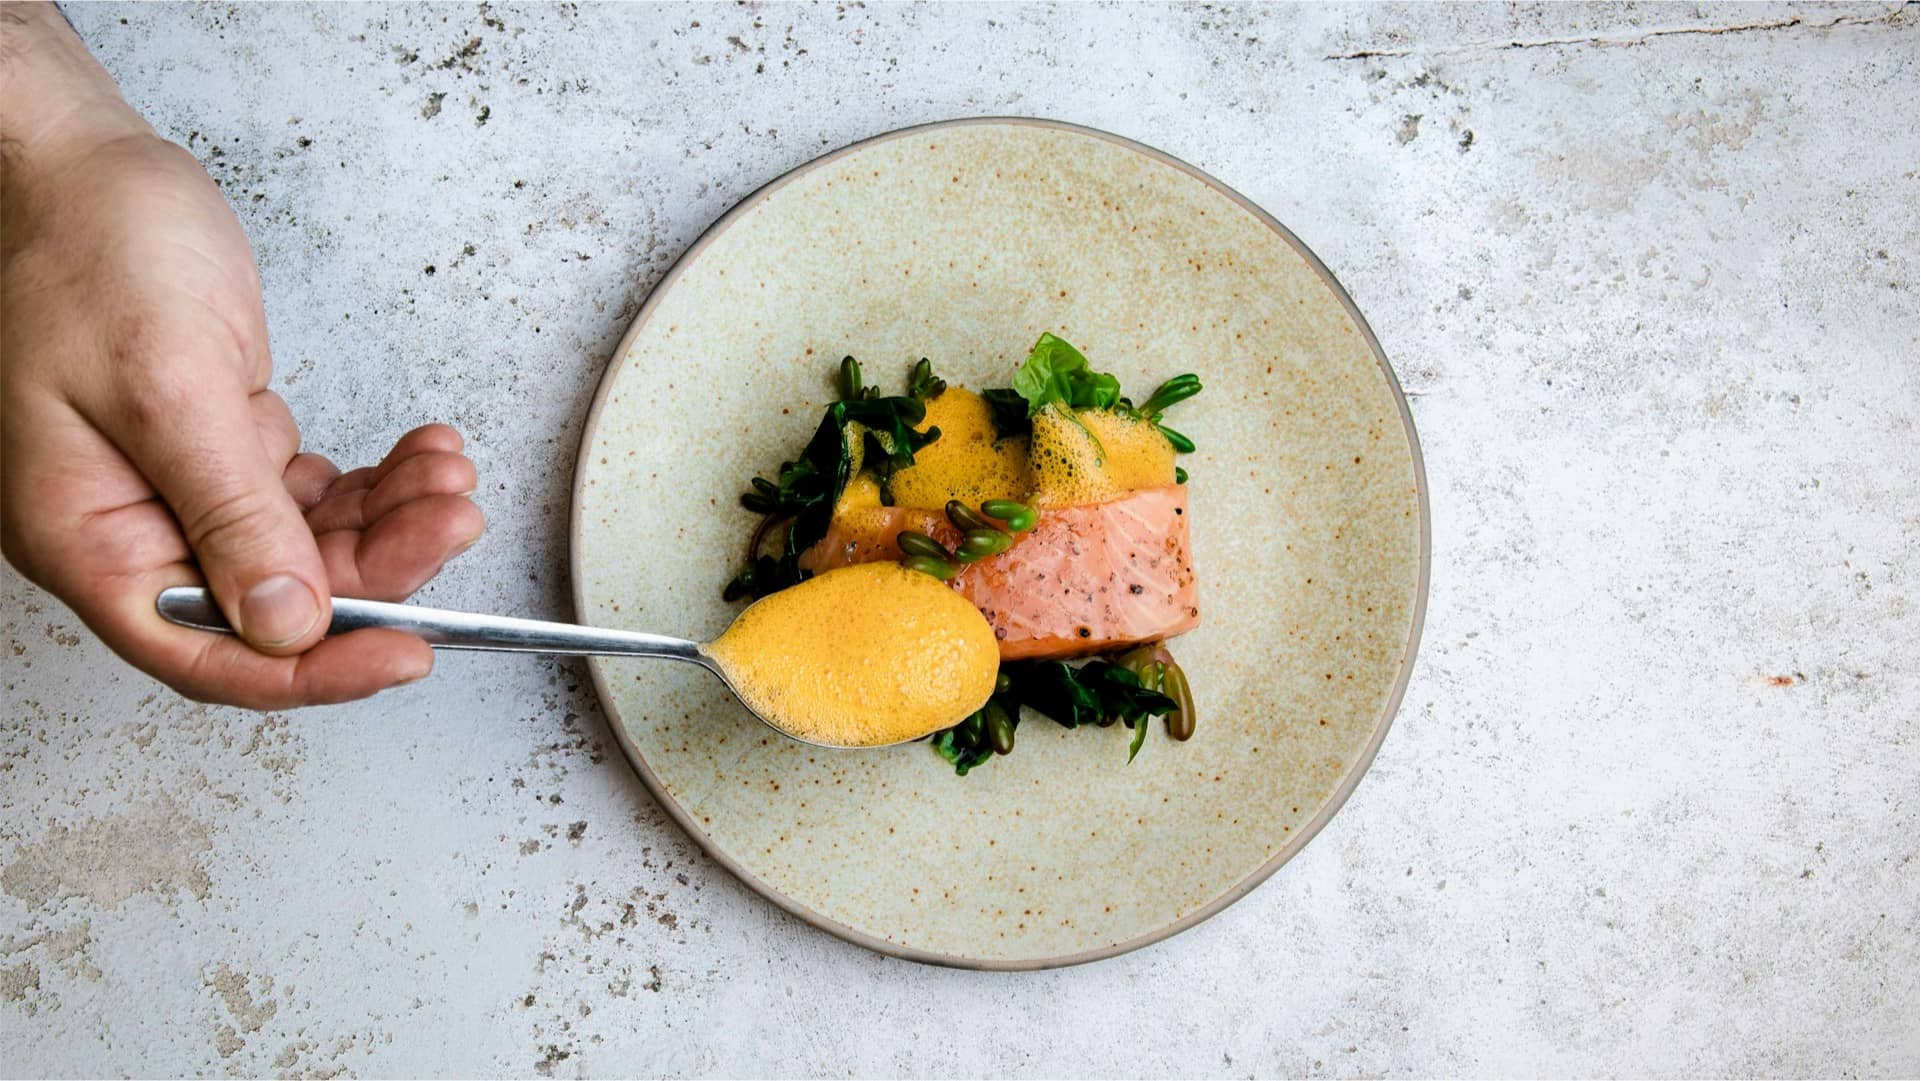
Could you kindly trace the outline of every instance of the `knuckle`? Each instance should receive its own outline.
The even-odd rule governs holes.
[[[272,543],[279,518],[271,502],[258,493],[247,488],[214,494],[199,505],[181,509],[181,527],[190,545],[196,552],[213,551],[229,557],[241,556],[264,549]]]
[[[115,396],[125,420],[143,429],[159,428],[205,393],[205,378],[173,360],[184,352],[178,335],[151,320],[141,319],[119,329],[112,349]]]

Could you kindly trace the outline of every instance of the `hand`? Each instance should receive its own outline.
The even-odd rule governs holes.
[[[324,640],[332,594],[402,600],[482,534],[483,517],[469,498],[477,479],[455,430],[433,424],[405,434],[378,467],[341,474],[325,457],[299,453],[300,433],[285,403],[268,388],[270,360],[259,282],[246,238],[214,183],[184,149],[155,137],[136,117],[95,113],[101,123],[60,125],[58,139],[5,141],[4,220],[0,222],[0,494],[5,505],[0,537],[8,561],[67,603],[115,652],[189,696],[262,709],[353,699],[427,675],[434,660],[425,642],[395,630],[365,630]],[[157,616],[153,601],[164,586],[200,583],[203,578],[244,640],[176,627]]]

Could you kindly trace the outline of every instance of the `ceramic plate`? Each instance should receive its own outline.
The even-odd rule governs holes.
[[[573,502],[573,586],[579,618],[595,624],[711,639],[737,610],[719,599],[755,521],[735,500],[750,478],[797,454],[819,421],[839,358],[856,355],[871,380],[899,380],[924,355],[945,378],[976,388],[1003,384],[1042,330],[1067,338],[1138,397],[1176,372],[1199,372],[1207,391],[1177,408],[1177,424],[1200,448],[1185,458],[1204,623],[1172,644],[1197,697],[1198,734],[1174,744],[1158,725],[1132,765],[1124,726],[1070,731],[1030,714],[1014,752],[959,778],[924,742],[879,751],[827,752],[771,735],[696,667],[597,659],[593,675],[616,737],[652,793],[711,856],[787,911],[843,938],[903,958],[973,967],[1030,968],[1087,961],[1138,947],[1198,922],[1245,894],[1299,850],[1338,808],[1373,758],[1402,695],[1421,626],[1427,567],[1426,490],[1410,416],[1382,351],[1348,296],[1300,241],[1246,199],[1188,165],[1114,136],[1047,121],[982,119],[885,134],[814,160],[746,198],[694,244],[652,294],[611,361],[584,431]]]

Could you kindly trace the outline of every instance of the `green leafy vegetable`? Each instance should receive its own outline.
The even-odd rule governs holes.
[[[937,733],[933,740],[934,749],[954,767],[957,775],[964,776],[972,769],[993,756],[994,752],[983,736],[977,742],[964,734],[962,725]]]
[[[863,462],[885,479],[894,471],[912,464],[915,452],[939,437],[937,427],[918,433],[914,427],[925,419],[925,404],[913,397],[879,397],[877,388],[861,384],[859,365],[850,357],[841,362],[840,381],[842,393],[855,395],[830,405],[800,458],[782,464],[775,482],[756,477],[739,501],[747,510],[790,521],[778,556],[763,555],[756,544],[748,565],[729,582],[723,592],[724,599],[757,598],[798,583],[807,576],[798,565],[799,555],[824,537],[831,522],[834,505],[852,477],[853,467],[848,425],[857,422],[864,428]]]
[[[1133,731],[1129,746],[1128,760],[1131,764],[1144,744],[1148,727],[1148,720],[1144,717],[1131,724]]]
[[[964,776],[972,769],[996,754],[1011,751],[1016,730],[1020,720],[1020,704],[1010,693],[998,691],[980,709],[955,726],[935,734],[931,742],[937,753],[954,765],[958,775]]]
[[[1078,666],[1056,661],[1003,664],[999,675],[1006,688],[993,695],[989,704],[1003,710],[1014,724],[1019,724],[1021,706],[1036,711],[1069,728],[1120,721],[1133,730],[1129,752],[1130,763],[1142,747],[1150,717],[1166,715],[1178,708],[1174,699],[1146,686],[1136,672],[1118,663],[1097,659]],[[958,725],[935,735],[933,747],[963,775],[992,755],[991,734],[986,718],[987,706]]]
[[[1063,662],[1029,662],[1005,666],[1013,681],[1013,692],[1024,705],[1046,715],[1068,728],[1115,718],[1130,725],[1150,715],[1160,716],[1177,707],[1173,699],[1142,686],[1139,675],[1121,665],[1097,659],[1076,667]]]
[[[916,452],[939,437],[939,428],[931,427],[924,432],[916,431],[915,426],[925,419],[925,406],[918,400],[910,397],[871,398],[860,402],[837,403],[844,409],[842,424],[859,421],[866,429],[863,466],[879,473],[883,486],[892,472],[911,466]]]
[[[980,393],[991,409],[991,417],[1000,438],[1030,435],[1031,427],[1027,402],[1019,393],[1010,388],[989,388]]]
[[[1013,390],[1026,401],[1030,417],[1053,405],[1076,410],[1114,408],[1121,400],[1119,381],[1114,376],[1093,371],[1085,357],[1072,345],[1050,333],[1043,333],[1013,378]]]
[[[1043,333],[1012,379],[1012,388],[993,388],[981,392],[992,411],[992,417],[1000,438],[1030,434],[1032,417],[1051,407],[1072,418],[1074,412],[1091,409],[1115,410],[1126,415],[1154,422],[1179,453],[1193,452],[1195,444],[1183,434],[1158,424],[1161,414],[1172,405],[1198,394],[1203,388],[1198,376],[1188,372],[1167,380],[1139,407],[1121,394],[1117,377],[1093,370],[1085,357],[1074,346],[1050,333]]]

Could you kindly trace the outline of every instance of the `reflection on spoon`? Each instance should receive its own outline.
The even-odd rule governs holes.
[[[919,738],[959,722],[983,704],[992,692],[999,659],[992,630],[974,606],[938,580],[891,564],[869,564],[830,571],[753,604],[710,646],[666,636],[334,597],[330,636],[377,626],[413,633],[437,648],[584,655],[646,656],[697,663],[717,674],[757,718],[790,738],[829,747],[878,747]],[[194,586],[163,589],[156,602],[160,614],[173,623],[208,631],[233,633],[208,590]]]

